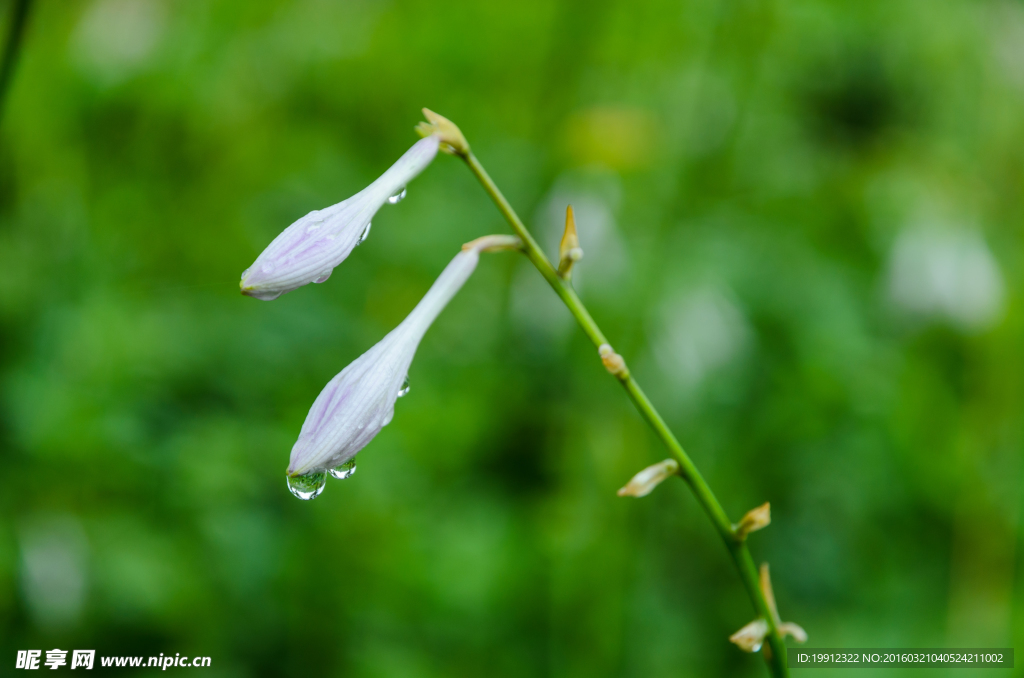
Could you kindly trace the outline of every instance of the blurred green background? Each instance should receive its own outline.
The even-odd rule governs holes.
[[[763,676],[763,663],[726,640],[754,616],[725,550],[683,483],[669,482],[644,500],[617,499],[614,491],[639,469],[667,456],[539,275],[513,254],[490,255],[424,339],[394,420],[359,456],[359,473],[306,504],[285,489],[287,456],[310,404],[329,379],[401,321],[464,241],[508,228],[464,166],[443,155],[410,186],[407,199],[378,213],[369,239],[322,285],[308,286],[268,304],[238,295],[238,275],[289,222],[361,190],[413,143],[421,105],[451,117],[550,254],[554,252],[567,203],[575,204],[585,256],[576,287],[735,518],[764,500],[772,503],[773,525],[750,538],[755,559],[770,561],[782,618],[803,624],[814,647],[1024,646],[1022,271],[1024,216],[1024,5],[1018,0],[728,0],[547,2],[43,0],[35,3],[0,129],[0,653],[8,670],[17,649],[93,648],[101,655],[211,655],[210,676]]]

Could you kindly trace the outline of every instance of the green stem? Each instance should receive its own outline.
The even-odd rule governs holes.
[[[12,7],[9,27],[0,65],[0,116],[2,113],[8,90],[11,83],[20,47],[21,47],[30,9],[31,0],[14,0]]]
[[[730,553],[757,614],[767,621],[770,631],[767,639],[770,650],[765,656],[772,675],[781,678],[788,675],[785,646],[759,585],[758,573],[745,541],[737,535],[723,508],[693,462],[628,370],[623,368],[615,374],[640,412],[661,439],[680,466],[680,475],[688,484],[722,538]],[[575,317],[581,327],[596,347],[609,343],[567,280],[561,279],[537,243],[489,175],[472,152],[467,151],[462,157],[523,243],[525,254],[544,277]]]

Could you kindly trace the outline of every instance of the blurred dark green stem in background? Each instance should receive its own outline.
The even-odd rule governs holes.
[[[31,0],[13,0],[11,11],[11,18],[4,46],[2,61],[0,65],[0,119],[2,119],[7,93],[10,86],[23,38],[31,4]]]
[[[616,375],[640,412],[661,439],[680,465],[680,474],[689,485],[725,543],[735,563],[758,616],[766,620],[769,627],[768,642],[771,651],[765,655],[772,674],[779,677],[788,675],[785,646],[760,587],[757,571],[744,539],[738,536],[720,503],[688,455],[629,371],[623,367]],[[474,154],[470,151],[462,156],[513,229],[523,242],[525,254],[545,278],[572,313],[584,331],[597,348],[609,343],[568,281],[561,279],[535,240]]]

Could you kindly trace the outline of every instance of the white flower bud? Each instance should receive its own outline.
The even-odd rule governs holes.
[[[415,144],[388,170],[364,190],[342,202],[322,210],[311,212],[288,227],[259,255],[253,265],[243,273],[240,285],[242,293],[263,300],[270,300],[312,282],[324,282],[362,239],[377,211],[394,196],[400,196],[407,184],[429,165],[437,153],[440,141],[437,136],[428,136]]]
[[[350,364],[327,384],[310,409],[297,440],[292,449],[287,473],[293,477],[337,467],[352,458],[364,447],[392,420],[395,403],[420,341],[434,320],[474,271],[481,251],[489,245],[486,241],[476,245],[470,244],[457,255],[444,270],[421,301],[403,322],[373,347]]]
[[[623,487],[618,490],[618,496],[625,496],[642,497],[651,493],[655,487],[667,478],[677,473],[679,469],[678,463],[672,459],[667,459],[663,461],[648,467],[638,473]]]

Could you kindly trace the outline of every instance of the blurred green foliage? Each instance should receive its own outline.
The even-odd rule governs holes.
[[[0,652],[7,667],[18,648],[95,648],[100,655],[209,654],[208,676],[764,676],[759,657],[741,654],[726,638],[753,616],[719,539],[682,483],[668,483],[644,500],[617,499],[614,492],[637,470],[666,456],[538,274],[511,254],[490,255],[424,339],[393,423],[359,455],[359,472],[308,504],[288,495],[283,470],[306,411],[325,382],[402,320],[464,240],[508,228],[460,162],[442,156],[409,187],[409,198],[377,215],[371,236],[326,282],[266,303],[238,296],[237,277],[276,234],[299,216],[355,194],[412,144],[421,105],[454,119],[513,204],[553,253],[566,202],[575,204],[585,258],[577,267],[577,289],[734,516],[771,500],[773,525],[750,538],[756,559],[770,561],[782,616],[806,627],[813,646],[1024,646],[1021,294],[1024,200],[1024,5],[1018,0],[723,0],[478,3],[278,1],[40,0],[34,10],[0,130]]]

